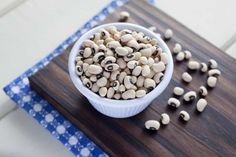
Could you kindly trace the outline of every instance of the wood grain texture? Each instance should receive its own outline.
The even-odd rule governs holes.
[[[192,72],[193,80],[191,84],[186,84],[181,81],[181,75],[186,69],[187,62],[179,63],[175,62],[175,68],[173,77],[167,89],[158,97],[153,102],[145,111],[133,117],[124,119],[119,119],[109,118],[95,111],[84,96],[82,96],[74,86],[69,78],[67,66],[68,56],[71,49],[72,45],[67,48],[61,55],[55,58],[43,69],[38,72],[30,78],[31,87],[54,106],[59,111],[73,123],[84,132],[110,155],[116,157],[134,157],[181,156],[197,156],[201,157],[210,156],[236,156],[236,91],[236,76],[235,60],[190,30],[167,15],[163,12],[143,1],[130,1],[128,4],[120,8],[107,18],[103,23],[116,22],[119,15],[119,11],[126,10],[132,15],[128,22],[135,23],[148,27],[153,25],[157,27],[157,32],[163,33],[166,28],[171,28],[174,33],[174,37],[166,43],[171,50],[176,42],[181,43],[184,49],[190,50],[193,55],[193,59],[202,62],[206,62],[211,58],[216,59],[219,64],[219,68],[222,73],[216,88],[208,92],[207,100],[209,105],[204,112],[200,114],[196,112],[195,102],[188,104],[184,103],[176,110],[172,110],[167,107],[167,100],[172,95],[172,91],[175,86],[182,86],[186,91],[193,90],[197,91],[200,86],[206,83],[206,76],[198,72]],[[164,112],[169,113],[172,122],[167,126],[162,126],[158,132],[152,133],[144,129],[144,121],[151,119],[160,119],[160,114]],[[181,110],[185,110],[190,113],[191,119],[187,124],[178,119],[178,115]]]

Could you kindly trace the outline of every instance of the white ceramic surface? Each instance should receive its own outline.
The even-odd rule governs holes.
[[[173,71],[173,61],[171,53],[169,49],[163,40],[158,36],[154,33],[143,27],[138,25],[126,23],[112,23],[108,24],[102,25],[91,30],[85,33],[75,44],[72,49],[69,57],[69,61],[68,66],[71,79],[76,87],[89,101],[95,109],[104,114],[111,117],[118,118],[124,118],[133,116],[139,113],[145,109],[151,102],[165,90],[169,83],[171,79]],[[126,29],[135,30],[139,32],[142,32],[147,35],[153,38],[157,39],[160,46],[168,56],[169,59],[163,79],[159,85],[153,90],[142,98],[138,98],[130,100],[115,100],[101,97],[93,92],[83,85],[80,79],[75,72],[75,63],[74,65],[75,58],[82,43],[86,39],[87,39],[96,32],[99,32],[103,28],[107,28],[111,26],[115,26],[119,29]]]

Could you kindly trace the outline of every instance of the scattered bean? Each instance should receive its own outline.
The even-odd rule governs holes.
[[[205,86],[200,86],[199,90],[199,94],[202,96],[207,96],[208,92]]]
[[[176,87],[173,89],[173,93],[178,96],[180,96],[184,94],[184,89],[180,87]]]
[[[196,105],[197,111],[202,112],[203,112],[203,111],[207,105],[207,101],[205,99],[201,98],[202,99],[199,99]]]
[[[164,113],[162,114],[161,115],[161,120],[160,120],[163,125],[165,125],[169,124],[170,120],[170,118],[168,114]]]
[[[188,72],[184,72],[182,75],[182,79],[186,82],[188,83],[192,81],[192,77]]]
[[[168,101],[168,105],[172,106],[173,107],[178,108],[180,105],[180,101],[178,99],[171,97],[173,98],[169,98]]]
[[[180,51],[176,56],[176,60],[179,61],[183,61],[185,57],[185,56],[184,52]]]
[[[145,122],[145,128],[152,131],[155,131],[159,130],[160,126],[160,123],[158,121],[154,120],[149,120]]]
[[[212,76],[211,76],[209,77],[208,77],[207,81],[207,85],[212,88],[216,86],[217,82],[217,78]]]
[[[164,38],[166,39],[170,39],[173,35],[173,31],[171,29],[167,29],[164,34]]]
[[[189,102],[187,101],[193,101],[197,96],[195,91],[190,91],[186,93],[185,93],[183,97],[185,101]]]
[[[189,121],[190,119],[190,115],[188,114],[189,113],[183,110],[182,111],[181,110],[179,114],[181,118],[185,121]]]

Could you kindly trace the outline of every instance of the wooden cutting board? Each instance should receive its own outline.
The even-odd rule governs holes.
[[[143,112],[131,118],[123,119],[115,119],[107,117],[97,112],[89,103],[86,98],[79,93],[74,86],[69,78],[67,66],[68,56],[71,49],[72,45],[67,48],[61,55],[55,58],[44,68],[35,74],[30,79],[31,87],[50,103],[67,118],[107,152],[110,156],[119,157],[182,156],[198,156],[202,157],[209,156],[236,156],[236,75],[235,60],[190,30],[167,15],[163,12],[143,1],[132,1],[118,9],[102,23],[116,22],[120,11],[126,10],[132,15],[128,22],[139,24],[146,27],[155,26],[162,35],[166,28],[170,28],[174,31],[174,36],[167,44],[171,50],[176,42],[181,43],[184,49],[190,50],[193,54],[193,59],[202,62],[206,62],[211,58],[216,59],[219,64],[219,68],[222,73],[216,88],[210,91],[207,100],[209,104],[204,112],[200,114],[196,112],[195,102],[188,104],[183,103],[177,110],[172,110],[166,106],[168,98],[172,96],[172,91],[175,86],[182,86],[186,91],[191,90],[197,91],[200,85],[204,85],[206,81],[207,76],[198,72],[192,72],[193,80],[190,85],[184,84],[181,80],[181,74],[187,70],[187,61],[180,63],[175,62],[174,74],[170,84],[163,94],[154,100],[150,106]],[[160,114],[164,112],[169,113],[172,122],[167,126],[162,126],[158,132],[152,133],[144,129],[145,120],[154,119],[160,120]],[[178,115],[181,110],[187,110],[192,118],[189,122],[185,123],[178,119]]]

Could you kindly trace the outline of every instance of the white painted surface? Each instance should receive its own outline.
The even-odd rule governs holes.
[[[197,33],[217,46],[220,47],[231,37],[236,33],[236,10],[235,8],[236,4],[236,0],[179,0],[157,0],[156,6],[178,20],[180,22],[188,27]]]
[[[10,10],[0,18],[0,71],[1,75],[0,84],[0,89],[35,63],[44,57],[92,16],[96,13],[110,1],[108,0],[88,0],[84,1],[80,0],[27,0],[19,6],[14,6],[22,0],[0,0],[0,12]],[[157,6],[214,44],[220,47],[226,43],[236,32],[236,7],[236,0],[221,0],[217,1],[211,0],[206,1],[202,0],[195,1],[184,0],[180,1],[162,0],[157,0]],[[70,157],[74,156],[43,128],[35,121],[26,114],[20,109],[10,113],[0,120],[0,157],[50,157],[54,156],[59,157]],[[0,117],[4,116],[9,111],[16,105],[0,90]],[[226,52],[235,57],[236,57],[236,42]],[[59,132],[63,132],[65,128],[58,127]],[[85,149],[82,153],[85,155],[88,153]],[[71,139],[71,143],[76,142]]]

